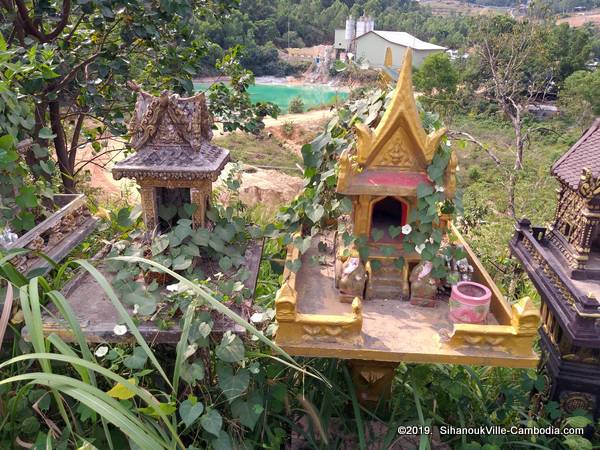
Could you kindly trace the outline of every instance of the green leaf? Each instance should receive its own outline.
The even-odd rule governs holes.
[[[563,444],[567,447],[572,450],[591,450],[594,448],[591,442],[587,439],[581,436],[575,435],[569,435],[564,439]]]
[[[13,148],[14,138],[10,135],[4,135],[0,137],[0,149],[2,149],[7,151]]]
[[[297,259],[293,261],[289,261],[289,260],[285,262],[285,267],[289,270],[295,273],[297,273],[301,267],[302,263],[300,259]]]
[[[169,245],[169,237],[166,235],[160,235],[153,240],[151,247],[151,251],[153,256],[155,256],[161,254]]]
[[[186,244],[182,249],[182,253],[187,256],[196,257],[200,256],[200,251],[198,247],[196,245],[192,244]]]
[[[231,439],[228,433],[223,430],[219,431],[219,437],[211,442],[213,450],[233,450],[233,447]]]
[[[224,332],[224,334],[220,343],[216,349],[216,356],[223,361],[231,363],[242,361],[245,355],[245,351],[243,343],[239,337],[230,331]]]
[[[323,206],[319,204],[318,204],[313,207],[314,206],[309,206],[306,210],[306,214],[309,219],[314,223],[318,223],[321,219],[323,216],[325,212],[325,210]]]
[[[125,359],[123,363],[127,368],[134,369],[141,369],[145,366],[148,357],[144,349],[140,346],[136,346],[133,351],[133,354]]]
[[[200,416],[204,410],[204,406],[201,402],[197,402],[196,397],[190,397],[181,403],[179,410],[179,414],[184,423],[187,427],[191,426]]]
[[[170,206],[164,205],[160,205],[159,208],[159,217],[168,222],[176,216],[177,212],[177,207],[172,205]]]
[[[225,272],[227,272],[231,268],[233,264],[231,258],[227,257],[229,256],[225,256],[221,258],[220,257],[219,264],[220,268]]]
[[[189,384],[193,384],[204,379],[204,366],[201,361],[197,361],[191,364],[183,363],[181,371],[181,378]]]
[[[36,191],[34,186],[22,186],[20,190],[18,195],[16,196],[15,201],[18,206],[22,208],[33,208],[38,206],[38,199],[36,196]]]
[[[310,248],[312,239],[310,236],[306,237],[307,238],[298,237],[293,241],[294,246],[298,248],[301,254],[303,254]]]
[[[42,139],[52,139],[57,136],[54,134],[53,133],[51,129],[46,127],[44,127],[40,129],[38,136]]]
[[[157,304],[157,299],[150,295],[147,295],[141,288],[136,291],[132,292],[126,294],[123,298],[124,302],[130,305],[138,305],[138,313],[143,316],[147,316],[152,314],[155,312]]]
[[[389,234],[391,237],[393,239],[400,235],[402,232],[402,228],[401,226],[397,226],[391,225],[388,230]]]
[[[183,210],[185,214],[181,214],[183,217],[184,215],[190,218],[193,216],[196,211],[198,207],[199,206],[195,204],[185,203],[183,206]]]
[[[129,207],[123,207],[118,211],[117,216],[117,224],[119,227],[126,228],[130,227],[133,224],[130,218],[130,214],[131,210]]]
[[[193,261],[192,258],[188,257],[185,255],[179,255],[178,257],[173,260],[173,265],[172,263],[173,270],[181,271],[186,269],[190,267]]]
[[[217,226],[214,231],[224,242],[231,242],[235,236],[236,232],[236,231],[233,225],[229,224],[228,224],[224,226]]]
[[[219,437],[222,425],[222,418],[218,411],[210,407],[207,407],[205,412],[200,419],[200,424],[204,430],[213,435]]]
[[[248,387],[250,379],[250,374],[247,369],[243,369],[238,370],[237,374],[233,375],[233,369],[231,366],[223,365],[219,365],[217,368],[217,374],[219,381],[219,386],[230,402],[239,397],[245,392]]]
[[[420,199],[426,197],[430,195],[434,192],[434,190],[433,186],[424,183],[420,183],[417,188],[417,198]]]
[[[373,228],[372,235],[372,239],[376,242],[380,240],[384,237],[384,231],[376,228]]]
[[[193,234],[192,235],[192,242],[197,245],[203,247],[207,246],[209,242],[210,238],[210,234],[208,230],[204,228],[200,228],[196,230],[195,230]]]
[[[584,416],[573,416],[565,419],[565,426],[575,428],[584,428],[589,425],[593,423],[590,419]]]
[[[241,424],[252,430],[254,429],[256,424],[264,410],[262,403],[262,397],[259,391],[255,391],[247,401],[240,399],[235,400],[231,405],[231,409],[233,416],[239,419]]]

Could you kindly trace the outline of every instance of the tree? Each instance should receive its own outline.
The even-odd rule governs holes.
[[[547,50],[544,44],[548,32],[543,25],[526,21],[518,21],[502,16],[481,19],[477,32],[473,34],[472,42],[479,58],[480,63],[479,67],[481,86],[492,101],[496,103],[510,122],[514,131],[515,158],[512,169],[508,169],[508,212],[516,221],[515,188],[519,172],[523,169],[523,161],[526,144],[533,129],[524,129],[524,119],[529,105],[539,98],[543,99],[553,85],[555,68],[547,56]]]
[[[416,88],[426,94],[420,100],[436,111],[447,111],[449,103],[456,92],[458,80],[458,72],[450,60],[449,56],[445,53],[435,53],[426,57],[418,71],[416,71],[414,78],[414,83]]]
[[[600,71],[596,70],[591,72],[583,70],[572,73],[565,81],[564,85],[559,94],[559,103],[566,114],[575,122],[582,127],[589,125],[593,118],[600,115]]]
[[[34,109],[35,122],[26,132],[40,148],[46,148],[52,141],[65,192],[75,191],[75,178],[81,169],[104,151],[101,143],[126,132],[124,114],[131,109],[134,96],[125,83],[132,78],[150,90],[170,89],[183,93],[191,93],[193,89],[191,77],[197,74],[209,43],[202,39],[198,27],[198,17],[220,14],[232,6],[229,1],[212,2],[173,0],[168,2],[136,0],[116,4],[110,0],[86,1],[37,2],[25,0],[0,0],[1,33],[5,36],[12,55],[12,64],[26,64],[35,61],[44,66],[42,71],[17,80],[19,90]],[[76,167],[80,149],[89,144],[93,146],[95,154],[90,160]],[[36,163],[40,158],[31,149],[25,157],[30,165]]]

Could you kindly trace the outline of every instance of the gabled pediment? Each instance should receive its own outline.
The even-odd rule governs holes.
[[[437,148],[446,131],[445,127],[428,135],[423,128],[414,97],[412,82],[412,49],[407,49],[392,100],[377,128],[373,130],[363,124],[356,125],[357,139],[357,162],[364,168],[380,167],[401,169],[411,171],[424,171],[430,163]]]
[[[182,98],[174,94],[170,95],[164,91],[158,98],[140,90],[138,97],[135,110],[129,126],[131,137],[131,145],[134,149],[139,151],[148,146],[175,145],[179,146],[186,145],[196,151],[200,149],[202,142],[210,140],[211,136],[212,119],[207,109],[204,94],[200,93],[188,98]]]

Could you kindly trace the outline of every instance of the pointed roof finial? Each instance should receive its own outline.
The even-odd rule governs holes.
[[[368,167],[373,164],[380,155],[390,151],[408,153],[423,165],[429,164],[442,138],[446,132],[446,128],[441,128],[427,135],[422,126],[420,116],[415,102],[412,81],[412,49],[408,48],[405,53],[396,88],[391,101],[375,131],[363,124],[357,125],[358,149],[358,162],[364,167]],[[398,146],[398,140],[393,139],[398,133],[402,133],[402,148],[393,150],[389,147]]]

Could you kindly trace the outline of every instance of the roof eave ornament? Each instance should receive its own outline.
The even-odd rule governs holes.
[[[585,199],[590,199],[599,194],[600,194],[600,177],[594,177],[591,169],[587,168],[583,168],[582,173],[578,187],[579,192]]]

